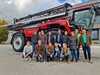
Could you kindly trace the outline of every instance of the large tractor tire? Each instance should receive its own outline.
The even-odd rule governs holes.
[[[17,52],[22,52],[25,45],[25,39],[23,34],[21,33],[17,33],[13,35],[15,36],[12,37],[12,44],[11,42],[13,49]]]

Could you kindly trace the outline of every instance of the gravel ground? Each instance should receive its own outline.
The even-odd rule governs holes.
[[[99,44],[98,46],[94,45],[96,46],[92,46],[92,58],[93,64],[92,64],[85,62],[79,61],[81,62],[75,63],[69,63],[69,64],[61,62],[57,63],[58,62],[41,63],[33,61],[31,62],[27,62],[22,59],[20,53],[17,53],[13,51],[10,45],[0,45],[0,75],[56,75],[54,74],[59,75],[100,75],[100,48]],[[83,58],[82,59],[83,61]]]

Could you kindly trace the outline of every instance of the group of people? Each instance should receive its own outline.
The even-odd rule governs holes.
[[[34,33],[34,36],[31,41],[32,42],[28,41],[27,42],[25,46],[22,54],[23,58],[29,60],[36,59],[36,61],[40,62],[47,61],[45,62],[54,61],[64,61],[69,62],[69,61],[73,62],[77,62],[80,61],[80,47],[82,47],[83,52],[84,56],[84,60],[85,60],[91,63],[91,46],[90,48],[91,42],[91,36],[90,32],[85,29],[82,29],[81,31],[77,29],[72,31],[69,36],[69,33],[67,31],[63,31],[59,29],[59,30],[55,32],[51,31],[48,32],[48,34],[45,34],[43,30],[39,31],[38,33]]]

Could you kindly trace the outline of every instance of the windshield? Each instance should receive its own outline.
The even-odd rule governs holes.
[[[86,28],[88,27],[88,28],[93,26],[92,23],[94,17],[93,17],[95,13],[92,9],[86,9],[88,10],[76,11],[74,14],[74,24],[76,25],[80,25]]]

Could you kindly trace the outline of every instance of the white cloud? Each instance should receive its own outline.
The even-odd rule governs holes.
[[[13,2],[13,0],[9,0],[5,2],[8,4],[12,4]]]
[[[58,5],[58,2],[55,0],[42,0],[44,1],[38,0],[14,0],[14,4],[16,8],[19,13],[24,13],[22,14],[27,13],[31,14],[34,13],[45,10]]]
[[[15,0],[14,3],[17,9],[18,7],[19,10],[23,10],[24,9],[31,4],[32,4],[32,0]]]
[[[34,14],[34,13],[42,11],[48,9],[52,7],[58,6],[60,3],[59,4],[58,0],[0,0],[0,16],[2,16],[6,17],[4,16],[12,18],[17,17],[17,18],[25,16],[30,14]],[[73,4],[79,3],[82,1],[80,0],[66,0],[66,2]]]
[[[62,3],[58,3],[60,2],[57,0],[42,0],[44,1],[38,0],[5,0],[7,4],[14,4],[18,12],[22,12],[28,10],[35,12],[42,11],[42,10],[50,8],[58,5]],[[72,4],[80,3],[82,1],[80,0],[68,0],[64,1]]]

